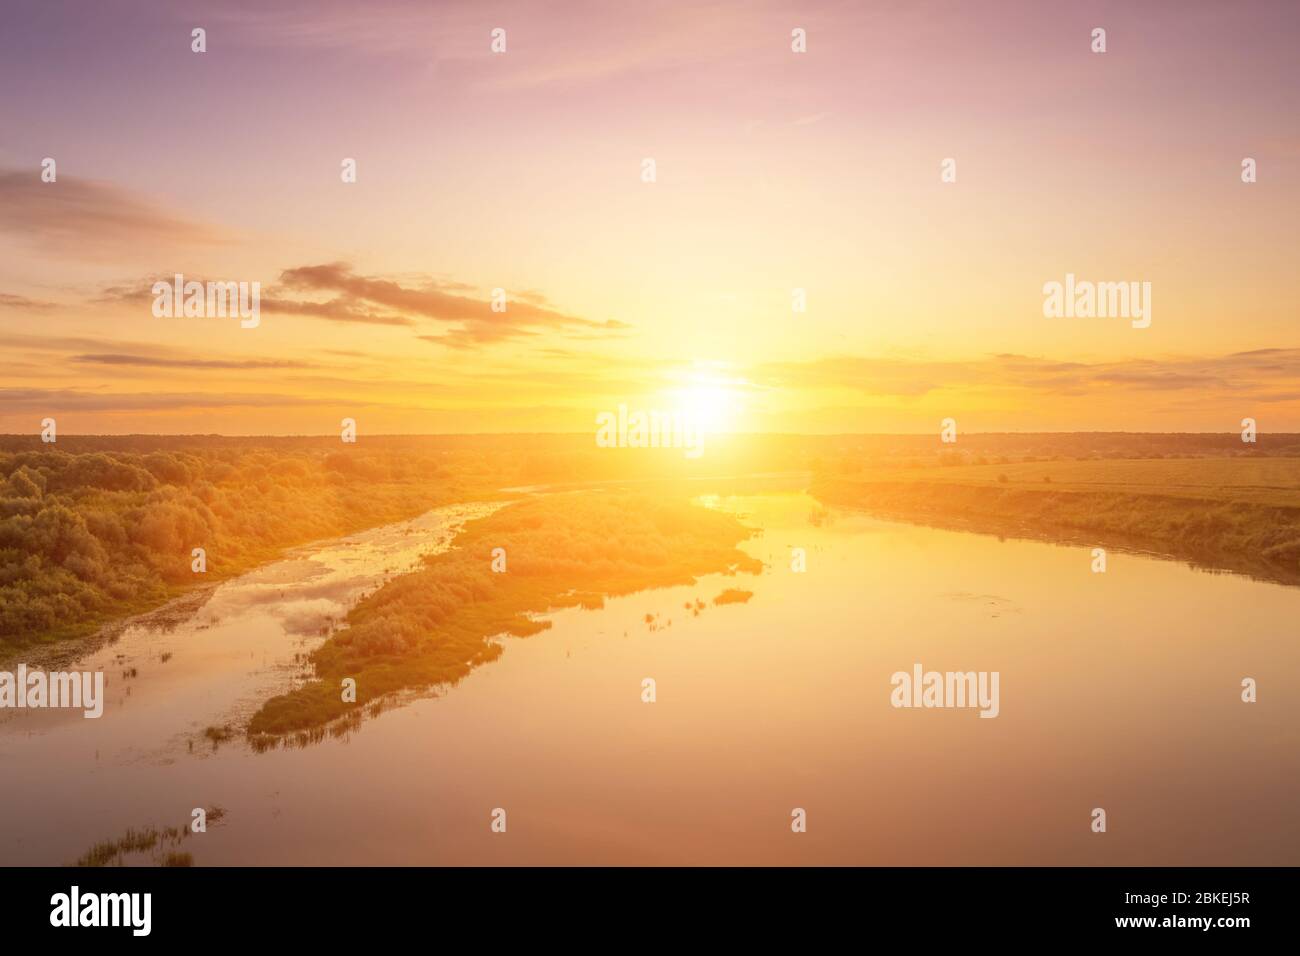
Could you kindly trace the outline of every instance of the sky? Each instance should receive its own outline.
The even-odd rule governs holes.
[[[589,431],[602,411],[688,407],[729,431],[934,432],[947,417],[974,431],[1235,431],[1248,415],[1265,431],[1300,431],[1300,344],[1295,277],[1300,196],[1300,4],[1289,2],[586,2],[245,2],[8,0],[0,9],[0,432],[35,433],[52,416],[63,433],[330,434],[349,416],[363,433]],[[179,274],[196,281],[260,282],[260,322],[252,329],[227,316],[155,317],[152,284]],[[1150,282],[1151,320],[1044,316],[1044,283]],[[193,28],[206,30],[206,52],[191,50]],[[1257,182],[1241,181],[1245,157],[1255,159]],[[493,29],[505,29],[505,53],[492,52]],[[342,181],[343,160],[356,160],[356,182]],[[806,53],[792,50],[793,30],[806,31]],[[492,289],[504,290],[505,312],[491,310]],[[56,160],[55,182],[41,180],[45,159]]]

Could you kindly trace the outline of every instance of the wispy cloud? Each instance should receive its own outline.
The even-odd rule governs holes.
[[[0,172],[0,233],[9,234],[47,253],[90,260],[112,260],[150,250],[170,249],[178,245],[215,245],[229,241],[229,237],[206,225],[186,219],[141,196],[113,184],[59,174],[56,183],[43,183],[37,171]]]
[[[296,360],[226,359],[170,358],[119,353],[87,354],[73,356],[72,361],[80,363],[151,368],[248,370],[274,369],[302,369],[315,367],[310,363]]]
[[[261,309],[269,313],[301,316],[339,322],[406,327],[411,327],[417,324],[415,320],[407,316],[390,312],[377,311],[367,308],[363,302],[349,297],[341,297],[325,302],[315,302],[284,297],[280,295],[273,295],[261,301]]]
[[[409,63],[436,71],[441,77],[501,91],[594,84],[624,74],[681,70],[684,64],[714,64],[727,58],[773,52],[757,6],[780,9],[776,4],[729,0],[669,5],[603,5],[596,3],[563,4],[539,18],[536,5],[523,0],[493,3],[490,17],[485,17],[483,4],[472,0],[448,0],[434,5],[418,0],[377,0],[365,6],[324,0],[269,5],[249,0],[232,0],[210,14],[210,19],[248,45],[288,50],[316,50]],[[509,48],[517,52],[516,57],[490,57],[488,28],[506,24]],[[582,17],[583,55],[575,55],[573,17]]]
[[[0,293],[0,308],[32,312],[42,312],[51,310],[57,307],[56,303],[31,299],[23,296],[6,293]]]
[[[79,336],[52,336],[10,333],[0,335],[0,345],[8,354],[27,353],[41,356],[47,373],[56,363],[67,362],[113,367],[148,369],[205,369],[234,371],[279,369],[290,370],[315,369],[322,366],[306,360],[281,358],[248,358],[214,355],[210,352],[196,355],[181,349],[144,343]]]
[[[1300,384],[1300,349],[1265,349],[1208,357],[1140,358],[1098,362],[1061,361],[1017,354],[1001,354],[963,361],[933,360],[917,357],[874,357],[840,356],[805,362],[763,363],[752,370],[753,379],[775,387],[812,390],[843,389],[868,395],[914,398],[945,390],[1016,390],[1059,397],[1137,392],[1212,392],[1266,400],[1279,389],[1291,389]]]
[[[318,406],[336,405],[339,400],[332,398],[317,398],[261,393],[224,393],[160,392],[108,393],[71,389],[20,388],[0,388],[0,406],[11,412],[48,413],[73,411],[88,412],[170,411],[180,409]]]

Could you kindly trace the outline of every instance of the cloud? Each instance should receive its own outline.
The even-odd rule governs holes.
[[[340,322],[412,327],[416,325],[415,320],[405,316],[369,310],[356,300],[345,297],[326,302],[315,302],[270,296],[261,300],[260,309],[272,314],[289,314]]]
[[[14,309],[26,311],[47,311],[57,307],[55,303],[35,300],[22,296],[6,293],[0,293],[0,308]]]
[[[127,190],[108,183],[61,175],[55,183],[44,183],[35,172],[0,172],[0,234],[11,234],[45,252],[92,260],[112,260],[152,250],[173,249],[179,245],[216,245],[230,240],[210,227],[183,218]]]
[[[247,359],[227,356],[215,356],[210,352],[194,355],[179,349],[142,343],[73,336],[51,336],[9,333],[0,335],[0,346],[12,354],[20,351],[53,354],[72,362],[112,367],[158,369],[206,369],[221,370],[312,369],[320,368],[320,364],[296,359],[262,358]],[[48,371],[53,367],[51,358],[43,357],[41,367]]]
[[[616,320],[596,321],[558,311],[543,294],[533,289],[506,293],[506,312],[493,312],[490,298],[463,294],[474,287],[429,275],[398,278],[358,275],[347,262],[294,267],[282,271],[277,284],[261,290],[260,311],[270,314],[290,315],[336,322],[413,328],[428,323],[444,323],[449,327],[440,332],[420,334],[419,339],[456,349],[475,348],[510,339],[535,336],[548,331],[572,338],[601,339],[632,328]],[[104,286],[92,302],[99,305],[127,305],[143,307],[152,301],[151,287],[156,279],[150,276],[136,283]],[[205,281],[201,276],[187,276],[191,281]]]
[[[412,326],[417,319],[456,325],[440,334],[424,334],[418,338],[457,349],[473,348],[512,338],[532,336],[547,331],[598,333],[627,329],[626,324],[612,320],[595,321],[557,311],[540,293],[529,289],[518,295],[507,293],[505,312],[493,311],[490,299],[463,295],[463,285],[429,277],[404,286],[394,279],[356,274],[348,263],[338,262],[285,269],[281,274],[279,287],[263,298],[263,309],[329,319]],[[285,293],[334,296],[323,302],[287,297]]]
[[[263,293],[259,297],[259,311],[273,314],[295,315],[332,321],[410,327],[416,325],[415,320],[405,316],[372,310],[363,303],[348,297],[340,297],[330,301],[318,302],[284,297],[281,293]],[[134,284],[106,286],[92,302],[102,305],[126,305],[148,307],[153,301],[152,285],[157,281],[170,281],[171,277],[147,277]],[[206,283],[206,278],[190,275],[186,280]]]
[[[337,398],[310,398],[272,394],[225,394],[140,392],[136,393],[113,393],[91,392],[73,389],[0,388],[0,407],[7,412],[26,412],[48,414],[71,411],[82,412],[124,412],[214,408],[255,407],[327,406],[339,404]]]
[[[107,354],[88,354],[73,356],[72,361],[93,364],[157,368],[221,369],[232,370],[276,369],[302,369],[315,367],[310,363],[293,360],[260,360],[169,358],[141,355],[111,353]]]

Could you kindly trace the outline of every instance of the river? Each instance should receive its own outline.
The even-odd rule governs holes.
[[[505,653],[452,688],[419,696],[320,743],[255,752],[240,736],[215,744],[203,731],[245,721],[261,700],[303,679],[302,657],[362,594],[449,543],[459,525],[491,505],[446,507],[409,522],[306,548],[149,621],[135,623],[74,666],[109,675],[105,716],[92,721],[70,712],[12,712],[0,725],[6,809],[0,816],[0,864],[70,864],[94,844],[146,826],[184,826],[194,807],[222,807],[221,818],[183,842],[197,865],[260,864],[1294,864],[1300,861],[1300,763],[1298,590],[1139,555],[1111,553],[1105,574],[1092,573],[1090,549],[887,522],[821,506],[803,493],[700,498],[762,531],[742,546],[768,565],[762,575],[720,576],[550,614],[554,628],[526,639],[505,638]],[[999,714],[986,720],[972,710],[891,707],[891,674],[925,670],[999,672]],[[754,592],[748,602],[714,605],[711,600],[730,587]],[[1258,703],[1241,702],[1244,677],[1258,680]],[[1092,810],[1107,813],[1107,833],[1091,832]],[[807,571],[791,571],[792,548],[805,549]],[[806,833],[790,829],[795,808],[806,812]],[[642,680],[655,680],[656,701],[642,702]],[[504,834],[490,827],[495,809],[506,810]]]

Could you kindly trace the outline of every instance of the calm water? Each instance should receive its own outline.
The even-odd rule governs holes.
[[[136,626],[77,667],[107,670],[111,683],[104,719],[26,712],[0,723],[6,809],[0,815],[0,863],[61,864],[131,827],[181,825],[195,806],[222,806],[225,820],[182,845],[201,864],[708,863],[1008,864],[1013,863],[1300,864],[1300,835],[1294,810],[1300,796],[1300,658],[1294,646],[1300,591],[1113,552],[1107,574],[1091,574],[1089,550],[888,523],[838,511],[813,524],[819,505],[800,493],[703,500],[764,530],[744,546],[770,565],[762,576],[708,577],[696,585],[615,598],[604,610],[556,612],[552,630],[527,639],[506,638],[506,653],[447,692],[388,711],[345,738],[257,755],[239,739],[213,749],[202,729],[247,717],[261,699],[301,677],[294,659],[366,589],[446,544],[461,521],[483,506],[448,509],[309,551],[217,588],[203,606],[167,632]],[[891,708],[889,676],[918,662],[928,670],[999,670],[1001,716],[981,720],[973,710]],[[711,599],[730,586],[755,592],[749,603],[714,606]],[[1259,681],[1259,703],[1240,702],[1240,681],[1248,675]],[[1108,810],[1107,834],[1088,830],[1093,806]],[[790,548],[807,550],[807,573],[790,572]],[[808,833],[789,830],[794,807],[807,810]],[[640,702],[644,677],[657,680],[657,703]],[[507,810],[507,833],[489,831],[495,807]],[[697,617],[682,607],[697,597],[709,605]]]

